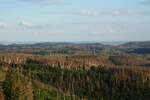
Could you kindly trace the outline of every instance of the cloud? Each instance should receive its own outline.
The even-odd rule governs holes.
[[[89,11],[91,10],[82,10],[81,12],[80,10],[80,15],[84,15],[93,16],[97,16],[101,14],[101,12],[97,10]]]
[[[150,0],[145,0],[141,2],[140,3],[140,4],[145,5],[150,5]]]
[[[127,13],[130,14],[136,14],[137,12],[133,10],[127,10]]]
[[[21,25],[25,27],[32,27],[34,26],[30,23],[26,21],[21,21],[20,24]]]
[[[42,4],[55,4],[62,3],[64,1],[62,0],[22,0],[22,1],[35,3]]]
[[[31,24],[30,22],[26,21],[22,21],[18,24],[25,28],[30,29],[40,29],[47,28],[51,25],[47,24]]]
[[[124,15],[122,14],[126,15],[126,14],[130,15],[137,14],[137,12],[133,10],[128,10],[124,11],[120,10],[114,10],[110,13],[112,13],[112,15]]]
[[[0,28],[3,28],[8,27],[8,24],[4,24],[0,23]]]
[[[77,13],[84,16],[94,16],[107,15],[130,15],[137,14],[137,12],[133,10],[125,10],[127,11],[119,10],[106,11],[94,10],[83,10]]]
[[[111,14],[115,15],[119,15],[123,13],[119,10],[114,10],[110,12],[112,13]]]

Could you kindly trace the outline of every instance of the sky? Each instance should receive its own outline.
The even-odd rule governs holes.
[[[14,41],[18,42],[29,41],[45,42],[78,41],[145,41],[150,40],[150,0],[0,0],[0,41],[6,42],[10,42]]]

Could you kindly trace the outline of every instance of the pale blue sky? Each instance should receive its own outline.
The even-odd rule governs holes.
[[[0,0],[0,41],[31,41],[137,41],[150,40],[150,0]]]

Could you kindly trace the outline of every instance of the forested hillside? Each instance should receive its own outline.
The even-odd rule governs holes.
[[[7,51],[0,54],[0,100],[149,100],[150,96],[150,54],[141,54],[121,52],[110,50],[109,52],[103,51],[102,52],[100,48],[101,44],[83,44],[78,45],[70,44],[66,45],[73,45],[74,48],[67,47],[62,44],[56,44],[49,46],[49,44],[37,44],[36,49],[32,46],[27,48],[22,49],[22,46],[15,49],[13,44],[14,53],[11,53],[8,48]],[[35,53],[40,48],[44,51],[49,52],[45,54]],[[47,51],[44,49],[52,46],[53,52]],[[25,53],[17,52],[23,49]],[[25,52],[30,49],[33,53]],[[118,48],[124,48],[119,46],[118,46]],[[66,51],[62,50],[68,50]]]

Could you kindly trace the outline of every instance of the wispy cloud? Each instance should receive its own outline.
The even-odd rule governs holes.
[[[27,21],[22,21],[18,24],[25,28],[30,29],[37,29],[46,28],[50,26],[49,24],[33,24]]]
[[[79,12],[78,13],[78,14],[86,16],[93,16],[106,15],[128,15],[126,14],[131,15],[138,13],[137,12],[133,10],[125,10],[127,11],[119,10],[106,11],[94,10],[83,10]]]
[[[21,25],[25,27],[32,27],[34,26],[30,23],[26,21],[21,21],[20,24]]]
[[[102,14],[101,13],[101,11],[97,10],[90,10],[92,11],[88,10],[83,10],[78,13],[81,15],[87,15],[92,16],[90,15],[95,16]]]
[[[122,14],[126,15],[126,14],[130,15],[137,14],[137,11],[133,10],[128,10],[124,11],[120,10],[114,10],[109,13],[107,14],[118,15],[124,15]]]
[[[118,10],[114,10],[109,13],[108,14],[118,15],[122,14],[122,11]]]
[[[22,1],[35,3],[40,4],[58,4],[63,2],[63,0],[22,0]]]
[[[138,11],[132,10],[127,10],[127,14],[136,14],[137,12]]]
[[[8,27],[8,24],[0,23],[0,28],[3,28]]]

